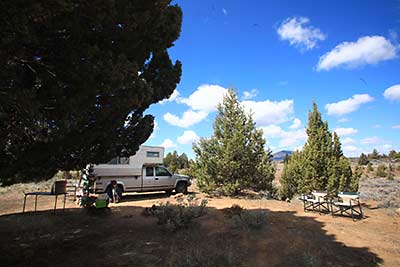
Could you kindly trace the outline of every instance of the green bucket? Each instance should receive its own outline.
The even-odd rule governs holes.
[[[99,209],[100,208],[104,208],[108,206],[108,200],[101,200],[97,199],[95,202],[95,207]]]

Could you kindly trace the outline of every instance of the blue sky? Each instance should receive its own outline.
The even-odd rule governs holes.
[[[300,149],[306,140],[305,129],[308,113],[314,98],[317,103],[324,119],[328,121],[330,129],[340,134],[345,156],[356,156],[363,152],[370,152],[374,147],[384,154],[393,149],[400,151],[400,1],[239,1],[198,0],[194,1],[175,1],[183,9],[183,25],[180,37],[169,51],[172,59],[182,61],[183,73],[177,89],[169,99],[151,106],[147,112],[154,115],[157,126],[146,145],[163,145],[167,151],[186,152],[190,157],[194,157],[191,144],[201,137],[209,137],[212,133],[216,105],[222,98],[228,87],[236,89],[245,109],[252,112],[258,127],[262,128],[269,147],[275,152],[284,149]]]

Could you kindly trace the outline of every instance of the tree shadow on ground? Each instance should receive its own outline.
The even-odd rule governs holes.
[[[301,217],[290,211],[273,211],[266,209],[254,210],[266,213],[267,221],[262,229],[246,231],[235,228],[231,218],[222,210],[207,207],[207,213],[202,217],[196,219],[188,228],[172,231],[158,224],[155,217],[143,215],[143,207],[126,206],[122,203],[107,210],[89,213],[81,209],[68,209],[63,213],[53,215],[51,211],[29,212],[0,216],[0,252],[0,261],[3,266],[175,266],[377,266],[383,261],[366,247],[361,248],[349,247],[337,241],[334,236],[328,235],[323,228],[325,224],[310,217]]]

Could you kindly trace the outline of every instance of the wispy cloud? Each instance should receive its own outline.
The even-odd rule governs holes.
[[[278,84],[278,86],[284,86],[288,85],[289,82],[287,81],[279,81]]]
[[[256,95],[257,97],[258,91],[257,89],[253,89],[250,91],[244,91],[242,96],[242,100],[248,100],[254,98]]]
[[[222,8],[222,12],[226,17],[228,15],[228,11],[224,8]]]
[[[333,68],[343,66],[351,68],[371,64],[375,64],[379,62],[395,58],[397,54],[397,48],[387,39],[381,36],[367,36],[359,38],[356,42],[344,42],[337,45],[334,49],[320,57],[318,64],[316,68],[318,71],[325,70],[329,70]]]
[[[309,25],[310,19],[306,17],[294,17],[292,18],[288,18],[283,21],[277,30],[278,35],[280,36],[281,40],[289,41],[290,44],[303,50],[310,50],[316,47],[318,42],[326,39],[326,35],[322,33],[320,29],[314,27]]]

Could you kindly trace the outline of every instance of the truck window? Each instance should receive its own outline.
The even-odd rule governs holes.
[[[153,169],[154,171],[153,167],[146,167],[146,176],[154,176],[154,172]]]
[[[156,167],[156,176],[171,176],[171,175],[167,169],[162,167]]]
[[[146,156],[149,157],[157,158],[160,157],[159,152],[153,151],[147,151]]]

